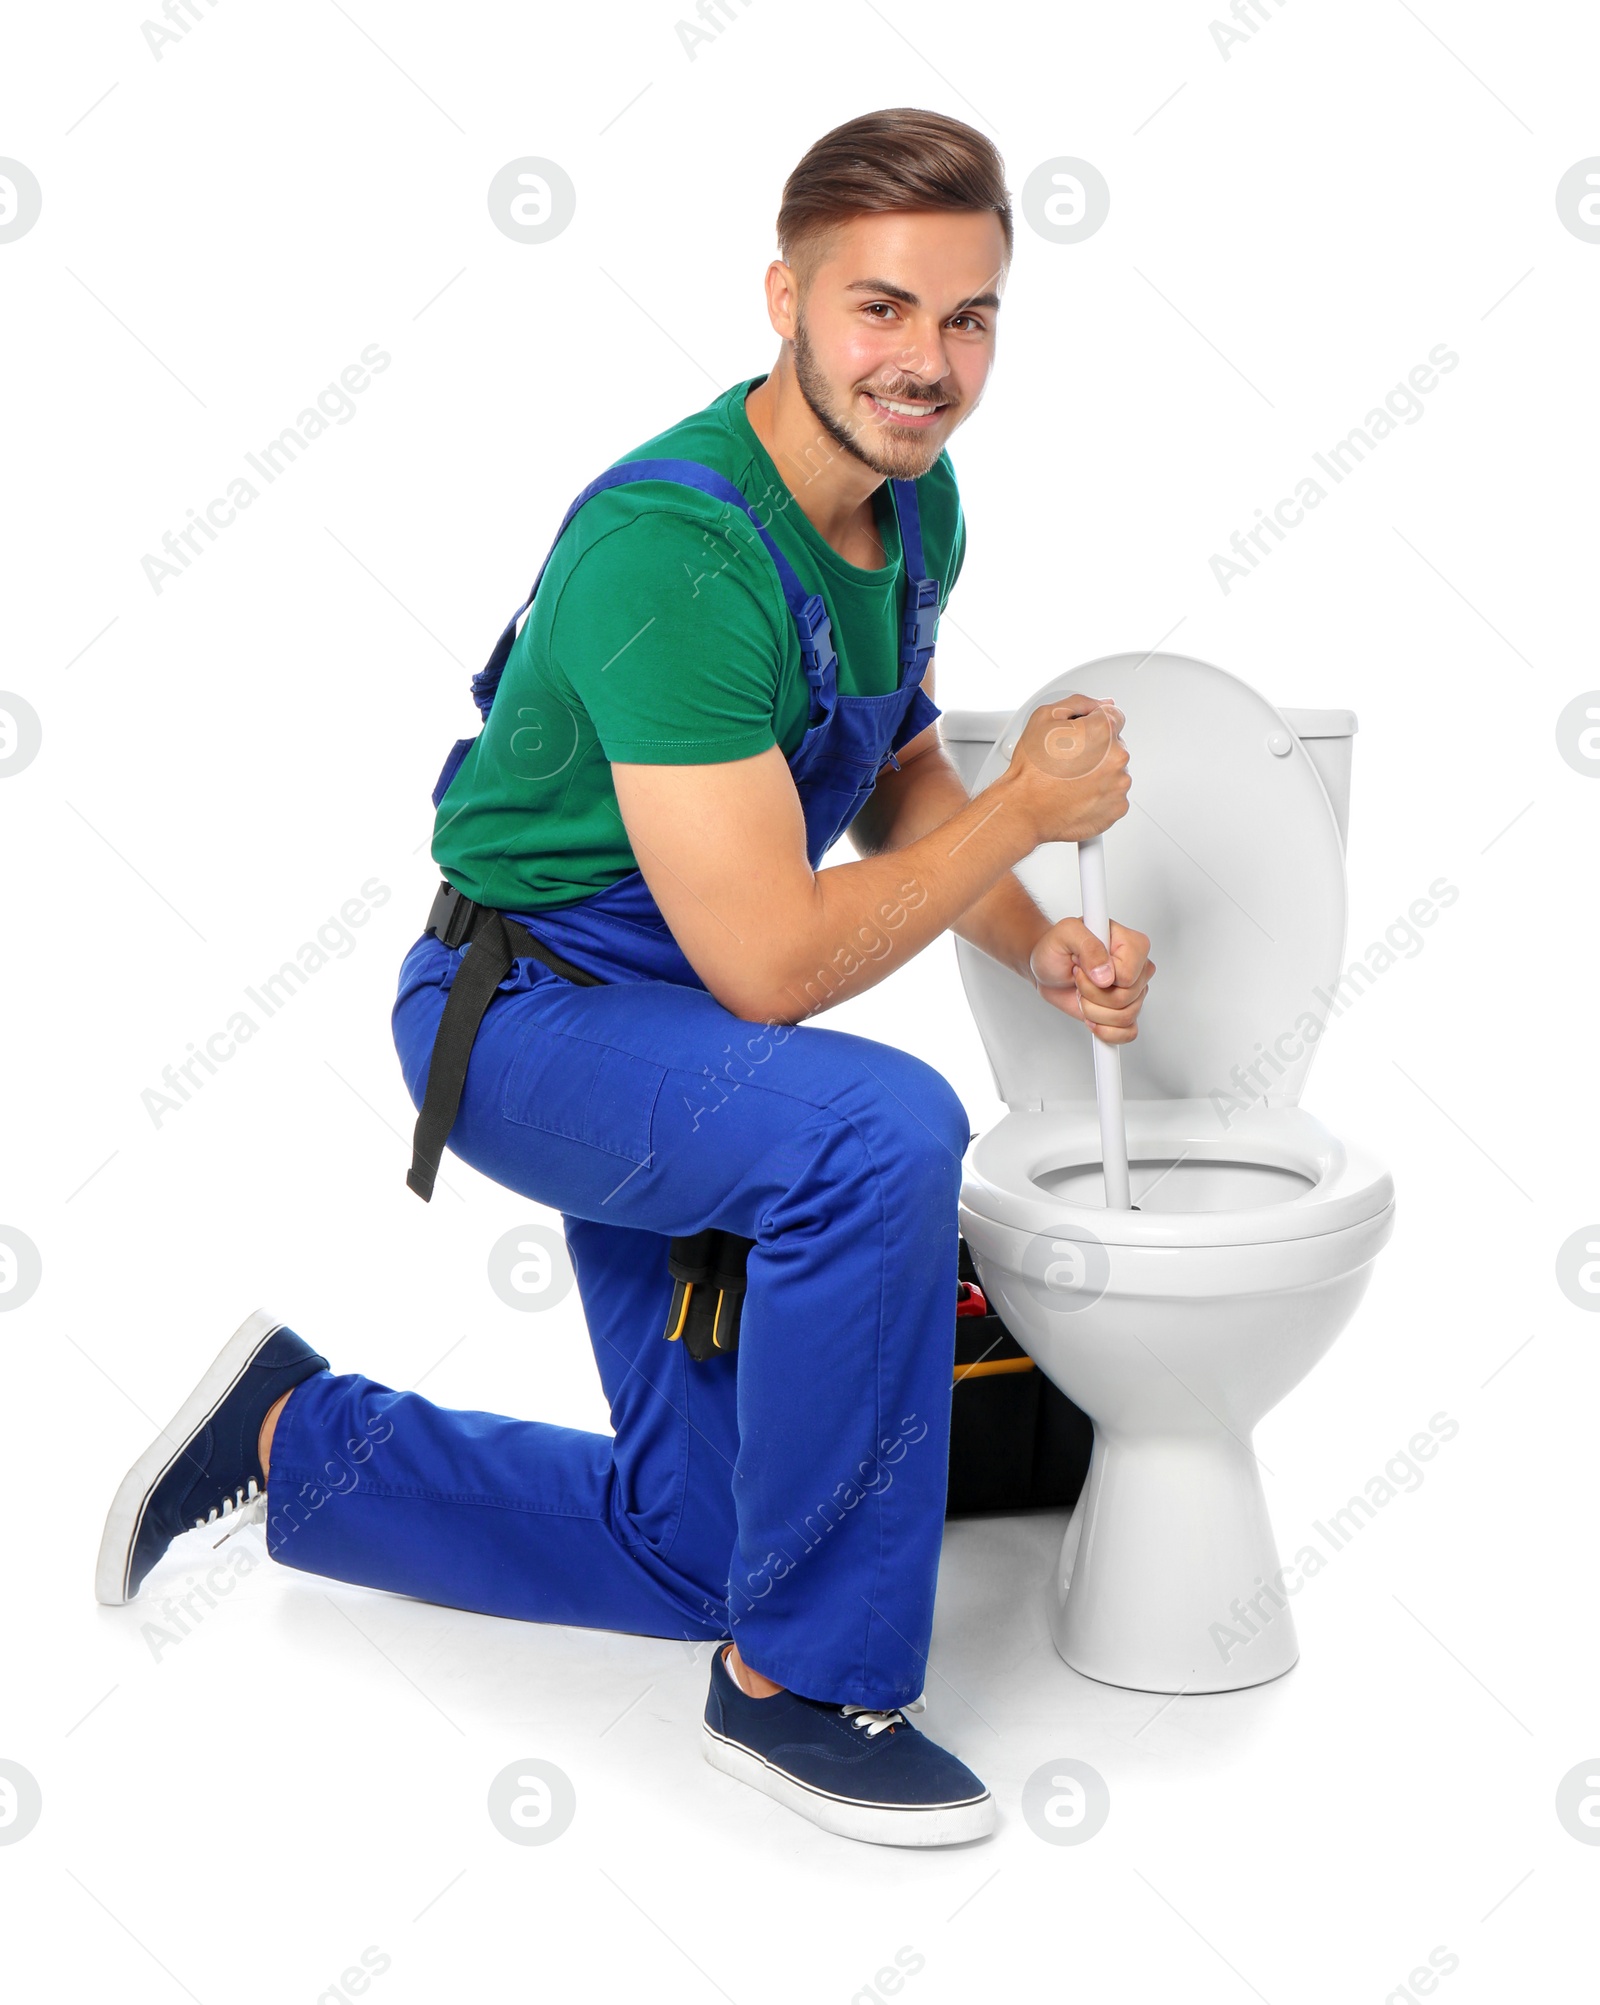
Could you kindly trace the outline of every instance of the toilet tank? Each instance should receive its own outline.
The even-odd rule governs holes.
[[[1306,753],[1323,784],[1332,805],[1342,845],[1347,847],[1353,737],[1359,727],[1355,712],[1345,709],[1283,708],[1279,713]],[[970,793],[982,762],[1013,714],[1008,710],[953,710],[942,713],[939,727],[944,745]]]

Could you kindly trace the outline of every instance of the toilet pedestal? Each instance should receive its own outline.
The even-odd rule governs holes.
[[[1242,1689],[1275,1679],[1294,1666],[1298,1644],[1256,1461],[1248,1445],[1219,1428],[1214,1435],[1130,1440],[1097,1430],[1091,1469],[1065,1535],[1054,1583],[1051,1627],[1057,1652],[1070,1667],[1103,1683],[1156,1692],[1190,1694]]]

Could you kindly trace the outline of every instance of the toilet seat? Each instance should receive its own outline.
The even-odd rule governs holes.
[[[1140,1173],[1142,1164],[1237,1165],[1306,1180],[1307,1187],[1296,1194],[1217,1209],[1152,1209],[1107,1212],[1098,1190],[1101,1147],[1097,1111],[1092,1100],[1047,1110],[1010,1112],[973,1144],[967,1159],[960,1202],[965,1210],[1023,1235],[1082,1229],[1103,1245],[1131,1249],[1227,1248],[1294,1243],[1343,1232],[1371,1221],[1393,1207],[1392,1175],[1364,1150],[1341,1140],[1301,1107],[1259,1107],[1224,1131],[1208,1101],[1129,1101],[1125,1106],[1134,1204],[1161,1196],[1157,1172]],[[1090,1173],[1071,1194],[1043,1186],[1038,1179],[1079,1167]]]
[[[1113,914],[1149,934],[1157,971],[1135,1040],[1120,1049],[1128,1101],[1216,1100],[1218,1107],[1297,1103],[1342,970],[1346,909],[1343,845],[1338,819],[1317,767],[1278,711],[1251,687],[1220,668],[1182,656],[1155,653],[1107,657],[1053,678],[1017,709],[975,774],[975,795],[1005,773],[1016,741],[1036,708],[1076,691],[1114,700],[1123,711],[1132,785],[1128,811],[1105,835]],[[1013,1109],[1061,1109],[1095,1100],[1091,1039],[1021,977],[958,937],[956,951],[961,978],[1002,1099]],[[1022,860],[1015,873],[1049,918],[1081,913],[1076,844],[1050,841]]]

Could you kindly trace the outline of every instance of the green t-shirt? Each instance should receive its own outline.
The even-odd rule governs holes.
[[[795,627],[774,565],[747,515],[697,490],[655,479],[599,493],[584,505],[563,535],[511,651],[486,726],[472,744],[438,808],[431,855],[449,880],[479,903],[520,912],[578,901],[637,868],[616,801],[609,763],[701,764],[750,758],[776,743],[788,757],[803,737],[810,706]],[[886,565],[869,571],[841,559],[805,516],[749,423],[743,404],[761,376],[741,383],[625,457],[697,460],[732,480],[758,511],[807,592],[820,592],[830,613],[841,693],[880,695],[896,688],[904,571],[898,526],[886,481],[871,498]],[[942,581],[941,610],[964,560],[965,534],[954,471],[943,453],[917,486],[926,572]],[[818,455],[838,450],[824,435]]]

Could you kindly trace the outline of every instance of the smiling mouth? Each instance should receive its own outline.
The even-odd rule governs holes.
[[[945,402],[915,402],[887,398],[872,392],[865,392],[870,400],[881,414],[899,423],[924,426],[929,423],[947,406]]]

